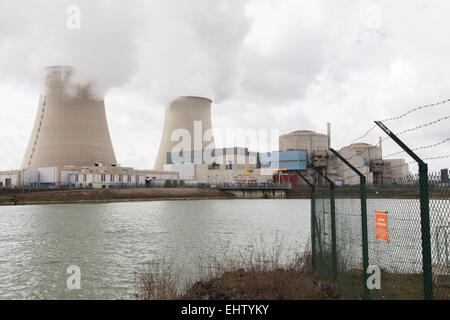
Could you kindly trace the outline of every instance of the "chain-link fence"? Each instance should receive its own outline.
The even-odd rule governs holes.
[[[394,184],[369,186],[365,191],[367,195],[366,205],[367,209],[367,239],[369,272],[363,269],[363,229],[361,191],[361,186],[336,187],[335,189],[327,187],[320,188],[316,187],[312,199],[312,237],[314,264],[317,272],[322,279],[335,282],[339,291],[344,299],[358,299],[362,298],[381,299],[422,299],[432,292],[434,299],[450,299],[450,185],[442,181],[440,175],[429,175],[428,195],[425,195],[429,204],[429,231],[431,243],[431,260],[432,282],[424,278],[423,258],[428,251],[422,249],[422,243],[427,243],[422,236],[422,230],[426,230],[428,226],[422,224],[423,201],[418,176],[409,176]],[[378,267],[380,271],[380,289],[366,287],[368,281],[376,285],[375,279],[371,277]],[[335,231],[333,231],[333,207],[335,219]],[[337,248],[333,258],[333,240]],[[364,270],[370,279],[364,281]],[[428,283],[431,288],[424,288]]]

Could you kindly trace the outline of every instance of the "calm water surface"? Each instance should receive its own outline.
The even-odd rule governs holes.
[[[286,246],[303,246],[310,236],[310,200],[205,200],[198,201],[137,202],[102,204],[77,204],[34,206],[0,207],[0,299],[130,299],[135,291],[135,273],[139,267],[158,257],[170,259],[186,274],[195,274],[199,256],[204,256],[220,249],[227,245],[233,250],[242,249],[261,237],[269,244],[273,243],[276,233]],[[67,279],[66,268],[74,264],[81,268],[81,290],[68,290],[66,283]]]

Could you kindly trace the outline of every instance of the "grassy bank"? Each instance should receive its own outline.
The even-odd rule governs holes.
[[[271,247],[267,248],[252,246],[233,255],[226,251],[222,254],[212,255],[205,258],[199,258],[199,272],[195,280],[184,282],[179,278],[180,272],[175,267],[164,259],[152,262],[137,272],[136,281],[136,298],[147,300],[293,300],[321,300],[338,299],[337,293],[332,286],[318,279],[311,268],[311,255],[303,250],[293,250],[288,258],[280,241]]]
[[[228,249],[219,254],[211,255],[205,258],[199,257],[199,271],[196,277],[188,281],[182,281],[180,277],[181,272],[165,259],[152,261],[145,267],[140,269],[136,275],[136,298],[147,300],[302,300],[362,300],[362,271],[353,269],[339,273],[337,284],[333,285],[331,275],[319,277],[312,267],[311,253],[303,248],[286,250],[280,241],[269,247],[257,246],[251,246],[232,255]],[[423,277],[418,274],[408,274],[392,273],[381,270],[381,289],[370,290],[371,300],[423,300]],[[450,286],[435,286],[434,291],[435,300],[450,300]]]
[[[382,270],[381,273],[381,290],[371,290],[370,293],[371,299],[376,300],[424,300],[423,281],[423,276],[419,274],[403,274],[387,272]],[[339,294],[346,299],[360,299],[362,290],[362,271],[349,271],[340,273],[338,278]],[[436,285],[434,288],[434,300],[450,300],[450,287],[441,285]]]
[[[0,194],[0,205],[19,205],[42,204],[75,203],[93,203],[112,202],[135,201],[177,200],[219,199],[230,199],[235,198],[231,194],[216,189],[184,188],[140,188],[136,189],[92,189],[72,190],[25,193],[9,194]]]

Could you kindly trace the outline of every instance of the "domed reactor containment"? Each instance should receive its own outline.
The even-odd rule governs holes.
[[[191,139],[190,146],[183,151],[192,151],[205,150],[208,146],[213,150],[214,138],[212,135],[211,106],[212,102],[210,99],[201,97],[180,97],[172,102],[166,111],[162,137],[158,154],[156,160],[154,170],[162,170],[167,159],[167,153],[172,152],[174,147],[180,144],[181,140],[172,140],[172,134],[178,129],[186,130],[189,134]],[[208,139],[207,131],[211,135]],[[196,128],[196,121],[198,126]]]
[[[73,166],[77,167],[92,166],[96,163],[100,162],[106,165],[116,164],[116,159],[111,140],[106,117],[104,99],[94,97],[90,86],[79,87],[70,83],[70,79],[73,73],[73,69],[69,67],[50,67],[45,69],[45,89],[41,96],[34,126],[20,169],[31,170],[46,167],[56,167]]]

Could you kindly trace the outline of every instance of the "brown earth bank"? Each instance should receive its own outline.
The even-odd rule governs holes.
[[[217,189],[189,188],[141,188],[137,189],[100,189],[74,190],[39,192],[10,194],[0,194],[0,205],[18,205],[41,204],[74,203],[91,203],[135,201],[168,200],[187,200],[210,199],[231,199],[235,197],[231,194]]]
[[[310,199],[311,197],[311,190],[312,189],[304,187],[306,188],[295,188],[286,190],[286,197],[289,199]]]
[[[232,272],[227,272],[220,277],[206,281],[198,281],[183,294],[179,299],[190,300],[334,300],[339,298],[337,292],[328,284],[321,281],[312,274],[302,271],[297,271],[280,269],[268,271],[246,271],[242,269]]]
[[[182,270],[175,267],[171,261],[164,258],[154,259],[144,266],[140,267],[136,275],[136,298],[144,300],[305,300],[333,300],[340,299],[341,295],[335,287],[328,282],[320,280],[317,274],[312,269],[312,257],[308,243],[303,247],[285,247],[282,240],[276,238],[272,244],[265,242],[262,238],[235,253],[230,253],[231,248],[226,244],[221,250],[198,258],[198,275],[185,281],[180,275]]]

